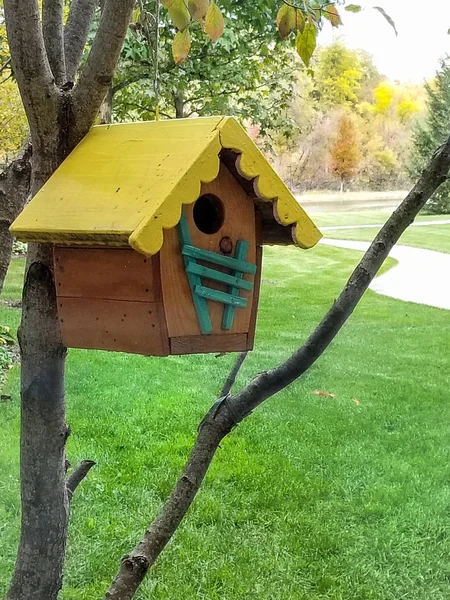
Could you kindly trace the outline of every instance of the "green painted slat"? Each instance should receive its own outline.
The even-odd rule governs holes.
[[[204,298],[218,302],[236,307],[242,308],[246,308],[247,302],[246,298],[242,298],[238,296],[233,296],[230,294],[209,288],[200,285],[196,285],[195,290],[196,294]]]
[[[192,261],[187,268],[187,272],[204,278],[220,282],[233,287],[250,291],[253,287],[253,283],[240,278],[239,276],[233,276],[198,264]]]
[[[231,257],[226,256],[209,251],[197,248],[187,244],[182,247],[182,252],[184,256],[188,256],[192,258],[203,260],[241,272],[254,275],[256,272],[256,265]]]
[[[183,255],[187,276],[191,292],[192,298],[198,321],[201,333],[204,334],[208,334],[212,333],[212,326],[205,298],[196,294],[196,287],[201,285],[200,277],[187,271],[191,263],[195,263],[194,259],[186,255]],[[180,241],[180,246],[183,247],[191,244],[191,241],[189,231],[183,209],[182,214],[177,227]]]
[[[230,330],[232,326],[234,318],[235,312],[235,307],[231,305],[226,305],[224,308],[222,318],[222,324],[221,326],[223,330]],[[239,240],[236,245],[235,254],[235,259],[239,261],[245,261],[247,255],[248,247],[248,242],[243,240]],[[228,290],[229,294],[237,296],[239,293],[239,289],[235,286],[231,286]],[[232,274],[237,278],[242,278],[243,274],[233,270]]]

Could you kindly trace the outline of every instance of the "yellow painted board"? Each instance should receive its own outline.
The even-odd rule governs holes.
[[[129,245],[139,252],[150,255],[158,252],[162,246],[164,229],[175,227],[180,218],[182,205],[194,202],[199,196],[201,185],[216,178],[220,164],[219,154],[222,148],[232,149],[239,154],[238,169],[241,176],[254,181],[255,193],[263,200],[273,202],[275,219],[283,225],[292,227],[294,242],[304,248],[312,247],[321,238],[318,230],[236,120],[229,117],[206,118],[123,124],[95,127],[91,131],[74,150],[13,223],[11,230],[16,237],[24,241],[37,241],[83,245],[95,244],[112,245]]]

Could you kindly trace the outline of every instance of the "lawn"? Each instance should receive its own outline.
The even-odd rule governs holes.
[[[411,227],[403,234],[398,244],[418,247],[450,253],[450,225],[431,225],[427,226]],[[372,241],[380,228],[376,228],[352,229],[340,229],[324,231],[323,233],[325,237],[335,239],[365,241]]]
[[[200,493],[186,519],[136,598],[150,600],[320,600],[443,600],[449,598],[450,510],[450,445],[448,387],[449,357],[448,312],[380,297],[369,291],[331,348],[301,380],[263,405],[223,442]],[[197,356],[161,359],[110,353],[71,350],[67,368],[67,410],[72,433],[67,446],[71,463],[85,457],[98,461],[73,500],[67,564],[62,600],[90,600],[102,598],[122,555],[133,546],[169,492],[191,446],[199,420],[215,398],[234,357]],[[336,296],[359,256],[349,251],[321,246],[306,253],[293,248],[265,250],[263,281],[255,351],[248,357],[237,383],[241,386],[254,374],[279,362],[299,345]],[[14,400],[0,404],[0,596],[5,591],[13,563],[19,523],[18,458],[19,406],[17,369],[11,371],[5,390]],[[6,297],[17,296],[22,265],[15,260],[6,287]],[[19,310],[2,307],[0,323],[18,325]],[[315,389],[333,393],[335,398],[314,395]]]

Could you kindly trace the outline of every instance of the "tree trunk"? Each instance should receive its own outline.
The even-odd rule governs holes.
[[[112,116],[113,94],[113,90],[112,85],[110,85],[107,93],[100,107],[99,114],[99,124],[112,124]]]
[[[64,388],[64,367],[66,350],[60,340],[57,316],[56,297],[52,273],[49,267],[51,260],[51,248],[32,245],[29,251],[29,264],[24,285],[23,298],[23,313],[19,336],[22,360],[21,373],[21,486],[22,508],[21,533],[15,569],[7,600],[56,600],[61,586],[68,520],[68,499],[65,482],[65,442],[69,431],[65,423]]]
[[[175,108],[176,114],[176,118],[184,118],[184,95],[183,91],[179,90],[175,93],[174,98]]]
[[[18,156],[0,175],[0,289],[1,294],[11,259],[13,244],[13,237],[9,231],[9,227],[24,207],[30,192],[31,168],[31,145],[27,143]]]

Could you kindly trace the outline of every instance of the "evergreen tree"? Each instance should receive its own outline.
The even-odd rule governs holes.
[[[413,138],[413,150],[410,171],[411,175],[416,178],[420,175],[436,148],[445,142],[450,132],[450,56],[442,60],[434,81],[430,84],[426,84],[428,115],[424,123],[416,127]],[[432,214],[450,214],[450,183],[445,183],[432,197],[423,211]]]

